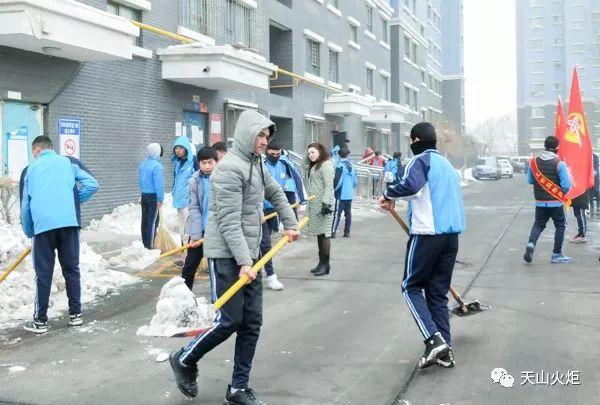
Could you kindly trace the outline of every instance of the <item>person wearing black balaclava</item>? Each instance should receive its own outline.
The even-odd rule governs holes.
[[[454,367],[454,357],[452,352],[447,298],[458,248],[459,234],[465,230],[465,217],[462,198],[461,182],[459,176],[450,162],[436,150],[436,130],[430,123],[422,122],[415,125],[410,131],[411,147],[414,156],[406,166],[403,178],[395,184],[387,188],[386,192],[379,198],[379,205],[386,210],[394,210],[394,199],[400,198],[409,200],[409,214],[410,234],[407,250],[404,277],[402,284],[403,296],[424,338],[425,351],[419,364],[422,369],[437,364],[445,368]]]

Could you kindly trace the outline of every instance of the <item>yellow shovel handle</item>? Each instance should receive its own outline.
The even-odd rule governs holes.
[[[159,256],[159,259],[162,259],[166,257],[170,256],[188,249],[191,245],[193,243],[189,243],[182,246],[168,251],[164,253]],[[200,246],[203,242],[205,240],[201,239],[200,241],[201,243],[197,246]]]
[[[247,275],[243,275],[239,280],[228,289],[214,304],[215,311],[219,309],[234,295],[249,281],[249,277]],[[285,234],[277,244],[256,263],[252,266],[252,270],[256,275],[264,265],[284,246],[289,242],[289,238]],[[308,222],[310,218],[306,217],[299,222],[299,230],[303,228]]]
[[[16,269],[19,265],[26,257],[31,251],[31,247],[28,247],[16,260],[16,261],[11,264],[0,276],[0,283],[4,281],[11,272]]]
[[[269,220],[278,216],[277,212],[274,212],[264,217],[263,222],[265,222]],[[297,208],[300,204],[301,206],[300,202],[297,202],[291,205],[291,207],[292,209]],[[311,201],[315,199],[317,197],[313,195],[313,196],[308,197],[307,201]]]

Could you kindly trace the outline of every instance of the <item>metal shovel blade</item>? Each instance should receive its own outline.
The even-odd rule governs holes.
[[[451,308],[450,311],[454,314],[458,316],[463,317],[477,314],[491,308],[490,306],[481,304],[478,300],[469,303],[465,303],[465,307],[458,306]]]

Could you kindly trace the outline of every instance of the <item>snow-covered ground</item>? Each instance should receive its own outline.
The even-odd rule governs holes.
[[[149,250],[144,247],[142,241],[134,241],[132,244],[122,249],[120,254],[112,257],[107,260],[111,268],[121,268],[125,267],[136,270],[141,270],[149,266],[155,262],[160,255],[160,250]]]
[[[456,169],[456,171],[459,175],[461,178],[461,186],[463,187],[467,187],[471,183],[477,182],[479,181],[475,179],[472,174],[472,168],[467,168],[463,171],[459,169]]]
[[[159,299],[156,305],[156,313],[151,320],[150,324],[140,327],[137,332],[138,335],[147,336],[170,336],[176,333],[183,332],[195,329],[210,327],[215,315],[211,305],[209,305],[204,297],[195,297],[185,284],[183,278],[179,277],[175,277],[163,286]]]

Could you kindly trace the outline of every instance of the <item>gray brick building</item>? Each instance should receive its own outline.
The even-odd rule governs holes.
[[[393,12],[385,0],[336,1],[332,0],[174,0],[157,1],[137,0],[53,0],[43,7],[31,0],[16,2],[17,11],[0,7],[0,23],[8,24],[8,30],[0,35],[0,90],[3,175],[17,176],[30,158],[30,143],[38,134],[47,134],[56,142],[56,148],[79,156],[101,181],[101,192],[84,207],[86,220],[110,211],[114,206],[137,200],[137,168],[149,142],[160,142],[167,152],[164,159],[168,189],[172,181],[170,155],[175,134],[187,134],[197,145],[230,139],[238,114],[245,108],[253,108],[271,116],[286,147],[302,154],[309,141],[320,140],[330,147],[349,137],[353,154],[360,155],[367,144],[391,153],[398,141],[391,136],[391,123],[404,120],[405,109],[390,103],[391,63],[389,20]],[[188,44],[145,29],[138,30],[129,19],[190,38],[195,42]],[[63,130],[66,124],[79,128],[73,133]],[[78,135],[79,143],[68,145],[69,139]],[[276,65],[294,76],[277,72]]]

